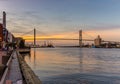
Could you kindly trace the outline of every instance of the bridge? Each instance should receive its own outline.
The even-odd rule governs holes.
[[[83,41],[91,41],[95,43],[95,37],[92,36],[87,34],[87,33],[81,30],[78,32],[78,34],[79,38],[53,38],[45,37],[47,38],[42,38],[38,37],[40,38],[37,37],[37,33],[35,33],[39,31],[37,28],[37,31],[34,27],[34,29],[26,33],[22,34],[22,36],[24,36],[31,33],[33,34],[33,37],[31,38],[25,38],[25,40],[33,40],[34,41],[34,45],[36,45],[36,41],[39,40],[51,40],[49,41],[54,40],[66,40],[75,41],[79,41],[79,46],[82,47]],[[101,38],[97,40],[100,40],[100,43],[105,43],[105,42],[109,43],[120,44],[120,42],[116,41],[111,41],[103,40]],[[90,37],[92,38],[88,39],[83,38],[83,34],[89,37]],[[44,33],[42,32],[40,30],[40,34],[41,33]]]

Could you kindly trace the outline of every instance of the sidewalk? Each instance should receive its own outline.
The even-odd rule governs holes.
[[[9,81],[10,82],[11,80],[12,84],[23,84],[22,81],[23,83],[22,79],[22,75],[20,69],[18,60],[17,55],[15,50],[13,53],[13,57],[10,68],[9,73],[6,79],[7,81],[8,79],[7,83]]]

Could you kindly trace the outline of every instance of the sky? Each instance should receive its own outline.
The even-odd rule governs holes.
[[[27,32],[33,30],[35,27],[38,31],[37,32],[38,36],[40,36],[45,37],[43,36],[50,37],[63,37],[74,38],[78,38],[78,32],[81,28],[84,32],[86,32],[92,36],[93,36],[93,40],[99,34],[103,39],[108,40],[115,40],[120,41],[120,37],[119,39],[120,33],[120,0],[0,0],[0,22],[2,22],[2,11],[6,11],[7,15],[7,29],[11,32],[16,36],[20,36]],[[90,37],[85,37],[88,38]]]

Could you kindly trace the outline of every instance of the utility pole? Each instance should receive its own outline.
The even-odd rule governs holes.
[[[80,30],[79,33],[79,45],[81,49],[82,47],[82,30]]]
[[[34,48],[36,45],[36,29],[34,27]]]

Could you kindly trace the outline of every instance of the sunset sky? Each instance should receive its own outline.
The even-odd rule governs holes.
[[[65,37],[78,38],[78,32],[81,28],[84,32],[86,32],[95,38],[98,34],[101,35],[102,38],[106,40],[115,40],[120,41],[120,0],[0,0],[0,21],[2,24],[2,11],[6,11],[7,15],[7,29],[12,32],[15,36],[19,36],[26,32],[30,31],[35,27],[38,31],[37,32],[37,36],[54,37]]]

